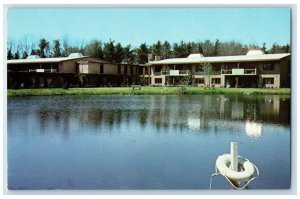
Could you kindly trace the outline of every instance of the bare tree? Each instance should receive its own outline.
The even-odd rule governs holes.
[[[208,83],[208,87],[210,88],[211,86],[210,81],[210,77],[212,73],[213,69],[212,65],[209,63],[204,63],[203,66],[203,70],[205,77],[205,85],[207,88],[207,81]]]

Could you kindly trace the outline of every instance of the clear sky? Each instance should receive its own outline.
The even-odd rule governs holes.
[[[151,44],[159,40],[163,41],[167,40],[172,43],[182,41],[193,41],[197,42],[209,39],[214,41],[218,38],[221,42],[233,40],[241,42],[245,44],[256,44],[261,45],[264,41],[269,48],[273,43],[284,44],[290,43],[290,35],[291,31],[290,22],[290,8],[10,8],[8,11],[8,26],[7,35],[8,39],[16,42],[25,38],[31,41],[36,42],[43,37],[50,41],[57,39],[62,39],[67,38],[72,42],[84,41],[87,42],[93,39],[98,39],[105,42],[111,39],[124,45],[130,44],[135,47],[144,42]]]

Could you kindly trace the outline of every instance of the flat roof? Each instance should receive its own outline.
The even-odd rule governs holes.
[[[147,65],[153,65],[174,64],[179,64],[208,63],[232,62],[238,62],[259,61],[274,61],[279,60],[288,56],[290,56],[290,53],[282,53],[278,54],[271,54],[251,55],[246,55],[228,56],[208,57],[202,57],[174,58],[157,61],[152,61],[147,63]]]
[[[7,64],[21,64],[38,63],[56,63],[64,61],[74,60],[78,59],[89,58],[88,56],[83,56],[85,57],[66,57],[50,58],[45,58],[29,59],[21,59],[11,60],[7,60]]]

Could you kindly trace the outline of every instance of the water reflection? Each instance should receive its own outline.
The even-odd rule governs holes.
[[[8,99],[8,131],[7,135],[8,151],[8,187],[15,189],[168,189],[207,189],[209,185],[209,179],[215,165],[215,158],[219,155],[228,151],[229,142],[234,140],[239,143],[241,154],[257,164],[262,172],[262,176],[252,184],[255,189],[290,188],[290,98],[286,96],[245,96],[201,95],[199,96],[68,96],[13,98]],[[214,188],[229,188],[225,182],[215,180]],[[284,164],[273,164],[280,161]]]
[[[94,128],[94,132],[102,132],[101,128],[106,127],[110,130],[114,128],[119,128],[124,124],[128,126],[132,124],[141,126],[141,128],[154,127],[159,130],[171,128],[188,129],[199,132],[203,129],[215,128],[216,130],[225,129],[236,129],[244,126],[244,132],[250,137],[259,137],[262,133],[262,123],[289,126],[290,122],[290,114],[289,110],[290,102],[289,96],[280,96],[276,95],[264,96],[244,96],[205,95],[201,96],[145,96],[133,97],[127,96],[122,98],[115,96],[92,96],[81,98],[68,97],[38,98],[33,98],[23,99],[21,105],[17,97],[9,100],[8,113],[9,118],[15,118],[14,114],[22,114],[22,118],[26,118],[31,121],[39,125],[40,133],[51,133],[47,131],[51,126],[55,126],[60,129],[66,138],[71,133],[77,131],[86,126],[90,128]]]
[[[248,136],[251,137],[257,138],[261,136],[262,132],[262,125],[263,124],[254,122],[246,121],[245,126],[245,131]]]
[[[195,130],[200,130],[201,125],[200,118],[197,118],[189,117],[187,121],[187,124],[190,129]]]

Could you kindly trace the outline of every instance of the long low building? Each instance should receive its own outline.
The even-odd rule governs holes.
[[[213,86],[214,87],[264,87],[269,88],[290,87],[290,73],[291,69],[290,53],[272,54],[264,54],[264,52],[260,50],[249,50],[246,55],[228,56],[205,57],[201,54],[192,54],[185,58],[176,58],[161,60],[150,61],[146,64],[148,68],[148,83],[152,85],[160,85],[164,86],[171,85],[176,85],[186,83],[196,85],[203,87]]]
[[[8,88],[19,88],[28,87],[32,88],[47,87],[80,86],[122,86],[134,84],[139,81],[139,71],[140,67],[138,65],[122,64],[113,64],[106,61],[85,56],[79,53],[71,53],[68,57],[50,58],[41,58],[36,55],[29,56],[27,59],[7,60],[7,68],[8,76],[7,78]]]

